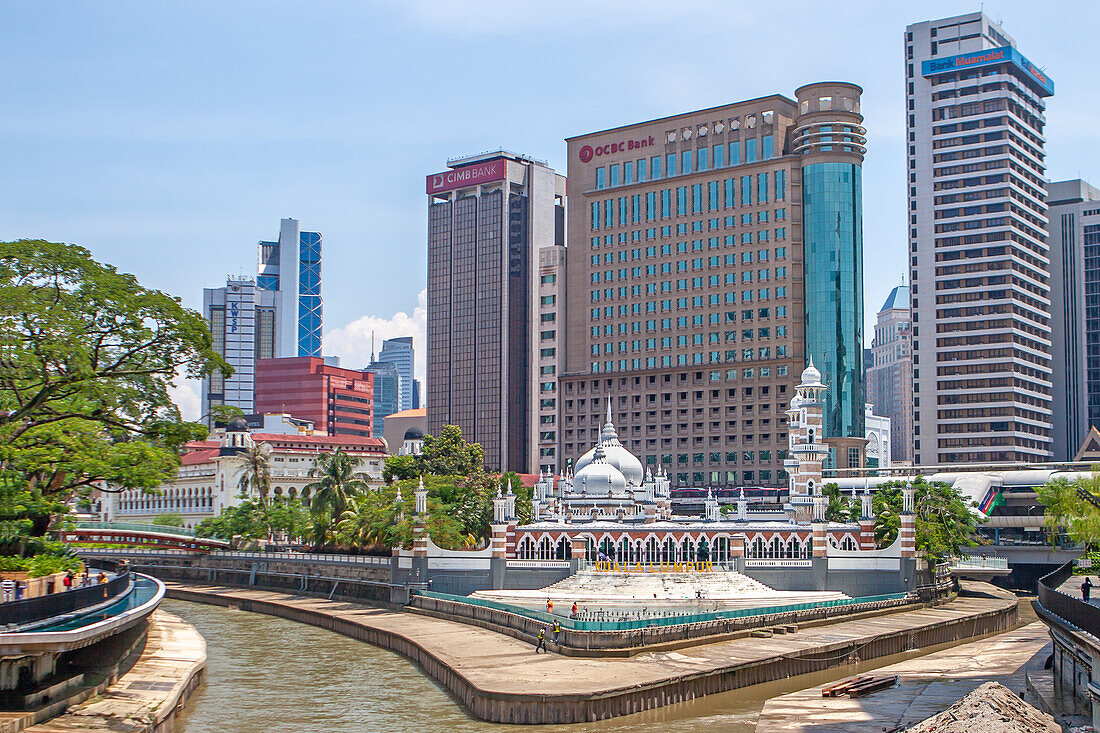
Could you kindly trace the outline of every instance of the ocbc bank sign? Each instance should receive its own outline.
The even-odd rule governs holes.
[[[651,147],[655,144],[653,135],[647,138],[633,139],[596,146],[584,145],[579,149],[579,160],[583,163],[588,163],[594,158]]]

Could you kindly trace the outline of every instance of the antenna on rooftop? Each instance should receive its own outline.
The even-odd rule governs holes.
[[[375,333],[372,328],[371,347],[371,362],[373,363],[375,360],[374,341],[375,343]]]

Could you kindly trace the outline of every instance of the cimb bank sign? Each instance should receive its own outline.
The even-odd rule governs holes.
[[[491,161],[464,166],[436,174],[428,175],[426,179],[426,193],[431,194],[443,192],[459,188],[502,179],[506,176],[507,162],[504,158]]]
[[[597,157],[646,148],[654,146],[654,136],[647,136],[649,138],[633,139],[596,146],[584,145],[579,149],[579,158],[582,163],[588,163],[595,157]]]

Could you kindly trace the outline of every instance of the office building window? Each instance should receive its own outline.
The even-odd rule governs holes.
[[[745,141],[745,163],[751,163],[757,161],[757,140],[754,138],[750,138]]]
[[[713,155],[713,167],[717,169],[725,166],[725,144],[719,144],[712,147]]]

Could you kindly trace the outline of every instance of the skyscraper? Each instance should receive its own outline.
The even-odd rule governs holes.
[[[377,357],[377,361],[393,363],[397,369],[398,376],[400,380],[398,410],[413,409],[414,354],[413,341],[412,337],[399,337],[382,341],[382,348]]]
[[[1091,426],[1100,426],[1100,190],[1080,179],[1048,183],[1049,237],[1051,272],[1051,315],[1053,376],[1054,456],[1055,460],[1071,460],[1082,444]]]
[[[428,433],[437,434],[446,423],[460,426],[466,439],[482,444],[487,468],[529,472],[537,469],[534,396],[540,375],[539,342],[531,328],[536,312],[543,330],[556,330],[556,320],[541,320],[535,273],[541,248],[564,245],[565,179],[540,161],[505,151],[495,152],[449,161],[447,171],[427,176],[428,214],[428,341],[427,403]]]
[[[362,370],[373,375],[373,400],[374,420],[373,437],[383,437],[384,431],[384,417],[399,412],[400,390],[400,379],[396,363],[376,360]]]
[[[262,241],[258,243],[257,277],[229,277],[225,287],[204,289],[203,311],[214,338],[214,348],[228,360],[236,372],[227,381],[219,375],[204,377],[201,398],[203,420],[207,419],[211,406],[223,404],[239,407],[247,413],[253,412],[255,360],[277,357],[319,356],[321,351],[322,303],[320,292],[321,236],[314,232],[301,232],[296,219],[282,219],[278,242]]]
[[[912,461],[913,396],[910,300],[909,287],[900,284],[892,290],[878,313],[871,350],[871,357],[867,364],[867,400],[874,405],[876,415],[887,417],[891,420],[891,457],[893,461]]]
[[[287,357],[256,360],[255,409],[257,413],[288,413],[294,417],[312,421],[317,429],[331,435],[374,437],[375,417],[373,411],[374,375],[368,372],[340,368],[317,357]]]
[[[838,467],[861,463],[865,413],[863,374],[861,166],[866,146],[858,85],[835,82],[806,85],[796,90],[795,99],[774,95],[570,138],[568,144],[570,189],[565,360],[560,385],[562,463],[574,459],[597,438],[609,393],[623,444],[653,469],[662,463],[675,486],[785,485],[786,410],[798,377],[810,356],[826,381],[825,429]]]
[[[1044,460],[1051,455],[1052,388],[1049,263],[1046,239],[1047,218],[1044,141],[1045,99],[1053,94],[1054,84],[1040,68],[1023,56],[1000,26],[980,12],[910,25],[905,33],[911,306],[913,319],[914,435],[915,462],[922,465]]]
[[[321,262],[322,239],[320,233],[300,231],[298,219],[281,219],[278,241],[260,241],[258,251],[258,266],[257,287],[274,292],[279,317],[278,334],[278,355],[282,357],[299,356],[320,356],[322,331]]]

